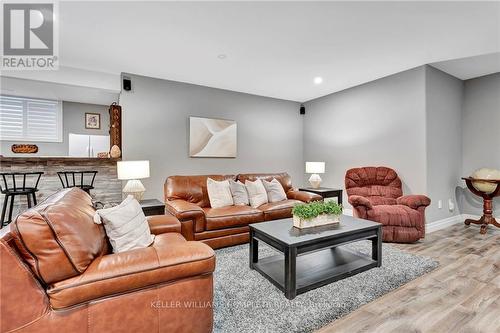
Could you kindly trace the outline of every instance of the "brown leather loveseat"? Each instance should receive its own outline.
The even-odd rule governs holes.
[[[80,189],[74,188],[60,191],[37,206],[23,213],[11,225],[10,232],[4,234],[0,241],[1,267],[0,285],[1,289],[0,332],[70,332],[74,333],[105,332],[210,332],[212,328],[213,271],[215,266],[214,251],[208,246],[199,242],[186,241],[180,233],[180,222],[172,216],[153,216],[148,218],[151,229],[156,236],[153,244],[149,247],[113,254],[102,226],[93,223],[94,212],[90,196]]]
[[[292,187],[291,178],[287,173],[277,173],[275,174],[254,174],[220,175],[172,176],[167,178],[164,190],[166,207],[169,212],[180,220],[182,225],[182,235],[189,240],[198,240],[209,245],[214,249],[249,242],[249,229],[248,224],[290,217],[292,208],[297,203],[321,200],[321,196],[307,192],[298,191]],[[247,180],[253,181],[258,178],[270,181],[275,178],[281,183],[287,196],[287,200],[279,202],[265,204],[257,208],[253,208],[249,206],[231,206],[219,208],[211,208],[207,191],[207,177],[218,181],[232,179],[243,183]]]

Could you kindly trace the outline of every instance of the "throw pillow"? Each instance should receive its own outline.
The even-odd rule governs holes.
[[[287,197],[282,185],[279,181],[274,178],[270,182],[265,180],[261,180],[266,190],[269,202],[277,202],[282,201],[287,199]]]
[[[234,205],[249,205],[249,199],[247,190],[244,184],[239,181],[237,182],[233,180],[229,180],[230,188],[234,203]]]
[[[98,224],[103,223],[114,253],[122,252],[138,248],[148,247],[153,242],[154,238],[150,231],[149,225],[140,205],[138,201],[133,196],[129,195],[122,203],[116,206],[109,208],[97,210],[94,216],[94,222]]]
[[[258,179],[254,181],[245,181],[245,185],[248,193],[249,199],[250,204],[252,208],[256,208],[262,205],[263,204],[268,203],[268,199],[266,190],[260,179]]]
[[[220,181],[216,181],[210,178],[207,178],[207,188],[210,204],[212,208],[218,208],[227,206],[231,206],[234,204],[233,199],[230,188],[229,182],[228,180]]]

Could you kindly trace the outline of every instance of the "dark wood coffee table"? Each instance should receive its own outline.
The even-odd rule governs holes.
[[[378,223],[344,215],[342,215],[340,224],[323,226],[305,229],[298,229],[293,226],[293,219],[284,219],[267,222],[256,223],[250,225],[250,268],[259,272],[281,290],[285,293],[286,298],[293,299],[297,295],[330,283],[382,265],[382,225]],[[340,246],[362,240],[372,240],[372,257],[351,251]],[[259,260],[258,251],[259,240],[265,243],[282,253]]]

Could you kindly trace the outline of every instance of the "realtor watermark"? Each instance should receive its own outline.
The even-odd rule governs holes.
[[[211,301],[192,301],[186,300],[188,301],[159,300],[155,300],[150,303],[151,308],[163,309],[184,308],[193,308],[197,309],[210,308],[213,306]]]
[[[2,29],[3,42],[0,69],[5,70],[54,70],[58,69],[58,33],[57,14],[58,6],[57,2],[12,2],[6,1],[2,3],[2,16],[3,20]]]
[[[349,310],[349,304],[336,304],[334,300],[330,301],[304,300],[300,301],[296,300],[292,301],[284,299],[270,300],[271,299],[263,300],[254,299],[250,300],[225,300],[221,302],[204,301],[196,300],[158,300],[150,300],[150,308],[169,310],[167,309],[175,309],[179,308],[186,309],[222,308],[243,310],[247,309],[252,310],[273,309],[281,311],[299,309],[313,309],[319,311],[335,309],[342,312]]]

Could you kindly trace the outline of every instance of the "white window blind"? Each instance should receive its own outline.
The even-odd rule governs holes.
[[[62,142],[62,106],[60,101],[37,99],[4,95],[0,95],[0,139],[5,140],[28,141],[55,142]]]

